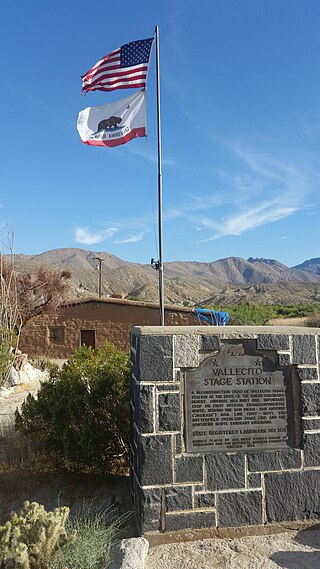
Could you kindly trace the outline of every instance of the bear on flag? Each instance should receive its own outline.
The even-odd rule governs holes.
[[[88,107],[80,112],[78,116],[77,127],[82,142],[88,145],[113,147],[124,144],[137,137],[146,137],[146,100],[145,89],[123,99],[106,105],[92,107]]]

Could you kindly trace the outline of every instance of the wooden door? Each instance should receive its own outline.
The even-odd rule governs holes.
[[[80,344],[89,347],[95,348],[95,330],[81,330],[81,339]]]

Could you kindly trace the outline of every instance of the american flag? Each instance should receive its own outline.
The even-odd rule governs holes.
[[[144,88],[146,84],[148,70],[152,45],[154,38],[149,39],[134,41],[124,45],[107,55],[97,62],[82,78],[82,91],[84,94],[92,90],[111,91],[116,89],[131,88]]]

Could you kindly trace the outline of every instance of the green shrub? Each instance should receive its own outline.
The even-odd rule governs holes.
[[[48,382],[42,383],[36,399],[30,393],[21,408],[21,412],[16,411],[16,429],[28,436],[37,438],[43,446],[44,450],[55,466],[74,471],[88,471],[104,473],[111,472],[116,460],[127,455],[129,434],[129,402],[130,368],[128,355],[109,343],[105,343],[102,349],[92,349],[84,346],[76,350],[68,362],[59,370],[52,372]]]
[[[251,303],[243,303],[245,304],[232,305],[223,307],[223,310],[228,312],[230,317],[229,325],[266,325],[269,320],[279,318],[294,318],[314,316],[316,310],[315,305],[309,304],[285,305],[266,305]],[[210,308],[221,310],[221,307],[211,306]],[[319,311],[318,312],[319,319],[320,318]]]
[[[241,304],[228,307],[227,310],[230,316],[230,324],[241,325],[265,325],[268,320],[276,317],[276,310],[274,306],[268,306],[252,304]]]
[[[52,512],[46,512],[43,506],[35,502],[33,504],[26,501],[23,507],[19,514],[12,512],[10,520],[6,522],[4,526],[0,526],[0,569],[48,569],[47,560],[50,559],[58,548],[75,539],[75,531],[68,533],[65,526],[69,512],[69,508],[65,507],[57,508]]]

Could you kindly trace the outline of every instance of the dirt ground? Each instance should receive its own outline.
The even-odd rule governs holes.
[[[6,521],[12,511],[19,511],[25,500],[34,501],[43,504],[46,510],[50,511],[59,506],[69,506],[71,517],[85,503],[94,507],[102,506],[112,511],[110,518],[130,514],[124,525],[123,537],[130,537],[135,536],[134,519],[133,519],[128,477],[122,476],[101,477],[92,475],[83,475],[71,476],[58,473],[29,473],[24,475],[16,472],[0,473],[0,522]]]

